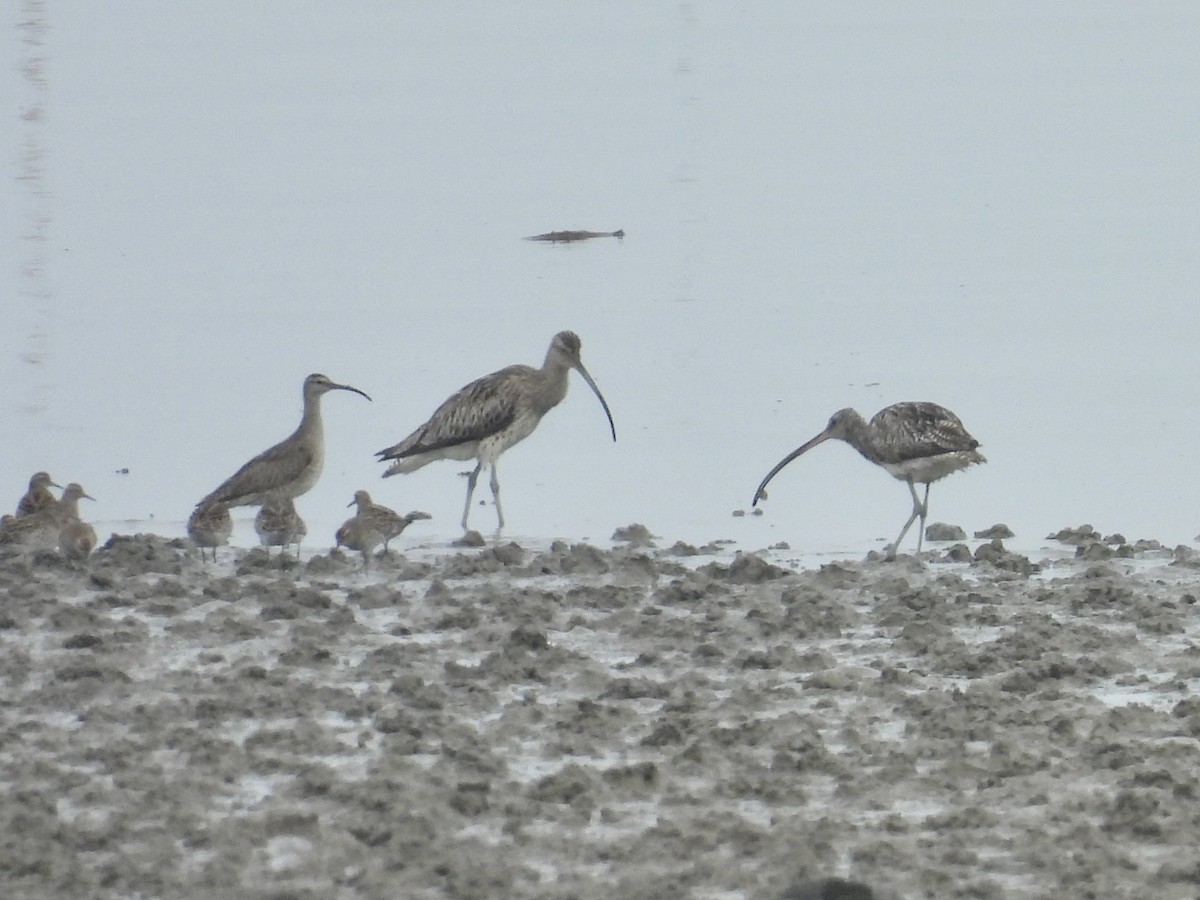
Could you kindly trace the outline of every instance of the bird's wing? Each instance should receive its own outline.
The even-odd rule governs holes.
[[[875,446],[882,463],[894,463],[952,452],[974,450],[980,443],[970,435],[955,414],[937,404],[926,402],[906,402],[887,407],[872,417],[870,427],[876,435]]]
[[[508,427],[514,420],[517,410],[516,380],[521,376],[536,371],[527,366],[514,365],[476,380],[462,388],[443,403],[427,422],[399,443],[376,454],[382,460],[399,459],[483,439]]]
[[[229,478],[198,503],[200,507],[216,502],[236,505],[245,498],[271,489],[299,478],[301,474],[314,461],[314,454],[311,449],[295,444],[289,438],[251,459]]]

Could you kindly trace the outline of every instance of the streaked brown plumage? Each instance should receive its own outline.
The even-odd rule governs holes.
[[[53,481],[50,475],[44,471],[34,474],[30,480],[27,492],[19,501],[16,511],[18,517],[31,515],[54,506],[58,501],[49,489],[50,486],[61,488],[62,486]]]
[[[67,559],[78,560],[86,559],[97,545],[97,535],[93,527],[80,519],[78,509],[78,499],[95,500],[77,483],[70,483],[66,487],[54,511],[54,515],[59,525],[57,540],[60,551]]]
[[[303,412],[300,424],[292,435],[250,460],[229,478],[199,502],[198,507],[220,502],[230,507],[263,505],[271,495],[294,498],[307,492],[318,480],[324,464],[324,443],[320,398],[330,390],[344,390],[360,394],[370,400],[369,396],[357,388],[332,382],[325,374],[311,374],[305,380],[303,388]]]
[[[914,521],[919,517],[918,554],[921,549],[927,514],[929,487],[931,483],[970,465],[986,462],[986,458],[978,452],[979,442],[970,435],[956,415],[943,407],[930,402],[903,402],[886,407],[866,422],[857,411],[847,408],[835,413],[824,430],[781,460],[763,479],[755,493],[753,505],[766,497],[765,488],[774,476],[791,461],[826,440],[839,439],[851,445],[867,460],[880,466],[896,478],[907,483],[913,500],[912,513],[888,551],[888,558],[893,559],[901,541]],[[915,486],[918,482],[925,485],[924,501],[918,498]]]
[[[212,560],[216,562],[216,548],[227,543],[232,533],[233,524],[229,507],[221,503],[213,503],[208,505],[198,505],[193,511],[187,523],[187,532],[190,538],[201,550],[202,560],[205,556],[205,548],[212,549]]]
[[[386,553],[391,539],[397,537],[414,521],[432,519],[429,513],[414,511],[402,516],[391,509],[374,503],[366,490],[355,491],[354,499],[348,505],[357,507],[356,515],[340,526],[335,535],[337,546],[362,552],[365,567],[369,567],[369,553],[382,544]]]
[[[299,515],[291,497],[271,497],[259,510],[255,518],[254,527],[264,547],[280,546],[283,553],[293,543],[297,545],[297,555],[299,555],[299,546],[302,540],[307,534],[307,526]]]
[[[471,500],[478,476],[485,465],[491,468],[491,488],[495,502],[499,527],[504,525],[496,464],[499,456],[507,449],[530,435],[547,412],[563,400],[567,392],[569,370],[577,370],[602,403],[615,442],[615,425],[604,397],[581,361],[581,341],[573,332],[564,331],[554,335],[541,368],[519,365],[510,366],[471,382],[446,400],[425,423],[402,441],[375,454],[383,461],[394,461],[382,477],[412,472],[435,460],[446,459],[462,460],[477,459],[477,465],[469,476],[461,527],[467,528]]]

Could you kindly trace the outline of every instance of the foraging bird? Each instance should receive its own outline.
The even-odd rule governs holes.
[[[92,525],[80,519],[78,511],[78,499],[95,500],[77,483],[70,483],[66,487],[53,513],[59,524],[57,540],[59,548],[64,557],[74,560],[86,559],[98,543],[97,535]]]
[[[250,460],[233,475],[200,501],[198,507],[220,502],[230,507],[243,506],[261,506],[272,496],[295,498],[311,489],[320,476],[324,461],[324,443],[320,398],[330,390],[347,390],[372,399],[360,389],[333,382],[323,374],[311,374],[305,379],[303,387],[303,412],[300,424],[292,435]]]
[[[467,528],[471,500],[478,476],[485,465],[491,468],[491,485],[500,529],[504,525],[496,463],[503,452],[532,433],[544,415],[563,400],[567,392],[569,370],[577,370],[602,403],[615,442],[615,425],[604,397],[581,361],[581,340],[572,331],[563,331],[553,337],[541,369],[523,365],[513,365],[471,382],[445,401],[427,422],[399,443],[375,454],[383,461],[394,461],[382,477],[412,472],[435,460],[446,459],[462,460],[477,459],[477,465],[469,476],[461,527]]]
[[[357,506],[356,515],[344,523],[336,533],[337,546],[344,546],[352,550],[360,550],[363,554],[365,563],[369,552],[382,542],[385,553],[389,548],[390,540],[398,536],[414,521],[432,519],[429,513],[414,511],[402,516],[386,506],[375,504],[366,490],[357,490],[349,506]]]
[[[192,541],[200,548],[203,560],[205,548],[211,548],[214,564],[216,560],[216,548],[227,543],[232,533],[233,524],[229,507],[222,503],[212,503],[208,505],[198,505],[193,511],[187,523],[187,532]]]
[[[31,515],[53,506],[59,501],[48,488],[52,486],[62,489],[62,486],[54,482],[49,474],[43,471],[34,474],[30,480],[27,492],[20,500],[15,514],[19,517]]]
[[[292,499],[285,496],[275,496],[268,499],[259,510],[255,518],[254,527],[264,547],[281,546],[281,554],[286,552],[288,546],[294,542],[297,546],[297,557],[301,541],[307,534],[307,526],[298,513]]]
[[[973,464],[986,463],[986,458],[978,452],[979,442],[970,435],[956,415],[939,405],[927,402],[903,402],[886,407],[866,422],[856,410],[847,408],[835,413],[824,430],[781,460],[764,478],[756,491],[752,505],[766,498],[765,488],[772,478],[791,461],[826,440],[839,439],[851,445],[867,460],[881,466],[894,477],[907,483],[913,500],[913,510],[896,540],[888,549],[887,558],[894,559],[900,543],[914,521],[919,517],[918,554],[921,549],[925,525],[930,483]],[[925,484],[924,500],[917,499],[916,483]]]

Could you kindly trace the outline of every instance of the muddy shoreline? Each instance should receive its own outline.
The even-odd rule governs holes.
[[[509,543],[391,553],[364,574],[357,554],[317,553],[296,559],[226,548],[215,566],[184,540],[116,535],[83,565],[46,553],[0,559],[3,715],[0,719],[0,882],[7,897],[534,898],[770,898],[806,880],[836,876],[873,884],[879,897],[1194,898],[1200,888],[1195,836],[1200,832],[1200,564],[1189,550],[1078,538],[1078,555],[1031,561],[995,541],[939,547],[921,559],[837,561],[810,570],[793,569],[785,548],[742,554],[720,542],[698,549],[633,532],[612,549],[558,542],[540,549]]]

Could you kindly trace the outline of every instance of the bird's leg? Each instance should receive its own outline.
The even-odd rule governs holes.
[[[477,478],[481,470],[483,463],[481,459],[475,468],[468,477],[468,486],[462,521],[462,526],[465,532],[468,527],[468,519],[473,492],[476,484]]]
[[[918,546],[917,550],[918,554],[921,552],[927,517],[928,509],[928,499],[930,483],[926,482],[925,488],[924,498],[920,506],[920,521],[918,537]],[[915,499],[915,490],[914,492],[914,501]]]
[[[915,520],[920,516],[922,531],[924,526],[925,507],[918,498],[912,481],[908,479],[907,483],[913,499],[913,510],[887,554],[886,559],[890,561],[895,559],[900,543]],[[919,539],[918,553],[920,550],[920,537]]]
[[[498,531],[502,529],[504,525],[504,519],[501,507],[500,496],[500,488],[499,484],[496,463],[494,460],[491,466],[491,479],[490,484],[493,495],[497,513],[498,521]]]

